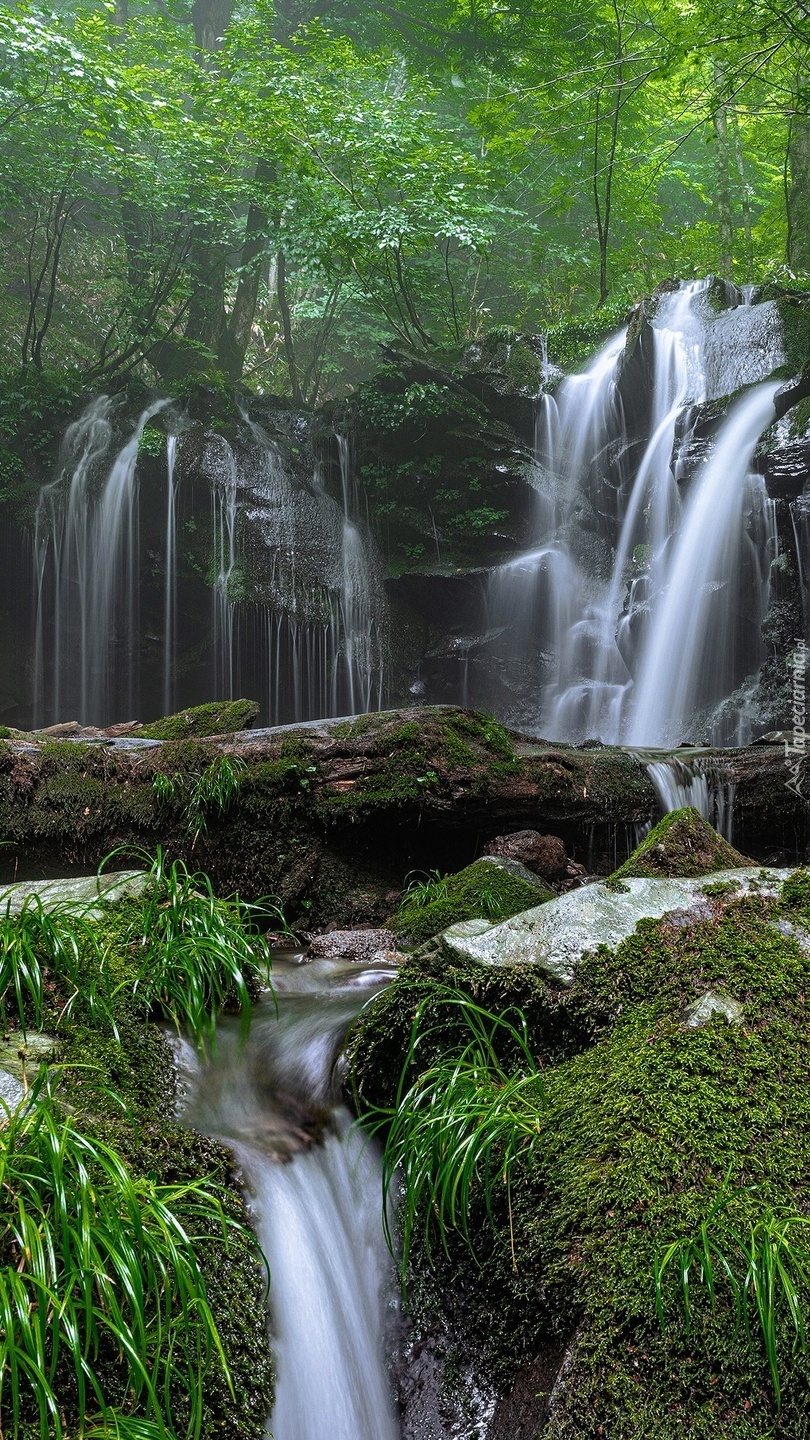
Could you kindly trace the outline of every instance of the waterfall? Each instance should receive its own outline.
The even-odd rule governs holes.
[[[733,836],[733,811],[736,786],[733,781],[723,778],[712,765],[699,758],[668,757],[648,763],[646,769],[657,795],[664,814],[691,805],[731,843]]]
[[[213,543],[212,638],[214,696],[231,700],[234,693],[234,605],[231,589],[236,563],[237,473],[236,461],[230,445],[221,435],[213,435],[211,441],[221,453],[221,461],[217,464],[211,491],[211,519]]]
[[[49,715],[62,719],[66,710],[84,722],[137,717],[139,705],[139,525],[136,472],[138,449],[146,423],[169,403],[167,399],[154,400],[140,415],[133,430],[98,487],[93,483],[110,450],[112,401],[105,396],[92,402],[82,418],[66,432],[62,462],[55,480],[42,488],[38,502],[34,539],[37,610],[35,624],[35,724]]]
[[[55,478],[40,491],[34,527],[34,724],[70,719],[102,725],[124,718],[150,719],[211,698],[232,698],[238,690],[264,700],[264,720],[279,724],[379,708],[384,704],[387,610],[381,564],[360,508],[347,441],[339,439],[341,498],[328,493],[306,432],[291,434],[289,446],[270,437],[247,413],[235,436],[197,430],[184,416],[174,418],[162,475],[155,456],[138,472],[138,452],[145,425],[171,401],[153,400],[121,439],[122,402],[100,396],[65,434]],[[183,463],[183,517],[179,521],[178,474]]]
[[[715,312],[710,280],[685,283],[660,297],[646,331],[645,366],[652,371],[644,441],[625,427],[621,393],[627,394],[625,334],[613,336],[582,374],[564,379],[554,397],[541,397],[536,408],[533,487],[540,498],[525,553],[490,572],[486,589],[486,622],[512,704],[504,718],[553,740],[669,746],[700,730],[743,743],[755,720],[742,688],[753,690],[763,651],[761,629],[770,598],[770,572],[776,553],[774,508],[759,477],[749,473],[756,439],[772,418],[775,385],[751,391],[723,421],[705,420],[707,402],[768,374],[784,360],[777,309],[770,301],[753,307],[742,294],[727,286],[728,311]],[[715,725],[712,711],[733,693],[740,701],[733,717],[728,707]],[[638,412],[640,402],[631,389],[631,406]]]
[[[773,399],[780,381],[758,386],[731,408],[712,455],[693,484],[680,529],[663,577],[664,591],[650,623],[648,637],[642,653],[628,734],[629,743],[670,745],[679,741],[699,699],[718,699],[733,688],[731,664],[734,659],[733,613],[728,605],[714,601],[719,590],[734,592],[739,582],[743,516],[746,502],[746,484],[754,448],[761,432],[774,417]]]
[[[365,1001],[392,978],[392,969],[320,960],[305,966],[274,961],[278,1012],[270,999],[255,1006],[248,1041],[240,1043],[238,1020],[223,1019],[213,1062],[199,1069],[187,1047],[181,1052],[187,1075],[187,1117],[194,1126],[218,1137],[233,1150],[244,1178],[253,1223],[269,1265],[272,1342],[277,1362],[276,1403],[266,1431],[275,1440],[394,1440],[398,1431],[385,1364],[386,1335],[397,1321],[396,1278],[382,1232],[380,1165],[375,1150],[351,1124],[350,1115],[338,1101],[339,1071],[334,1067],[346,1028]]]
[[[340,604],[343,645],[341,657],[350,713],[380,709],[384,691],[383,641],[378,629],[380,612],[384,610],[384,594],[379,574],[375,574],[366,542],[353,516],[355,505],[352,489],[352,475],[349,443],[345,436],[337,435],[342,490],[343,516],[341,553],[342,579]]]

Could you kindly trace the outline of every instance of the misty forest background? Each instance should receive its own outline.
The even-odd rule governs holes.
[[[0,362],[12,404],[17,386],[116,387],[134,373],[179,393],[192,377],[235,382],[311,404],[345,393],[375,367],[378,343],[389,340],[438,354],[503,325],[531,334],[578,319],[583,341],[666,277],[718,273],[739,283],[767,278],[802,282],[810,271],[810,0],[584,1],[575,7],[538,0],[237,0],[66,0],[46,10],[28,3],[0,6],[0,256]]]

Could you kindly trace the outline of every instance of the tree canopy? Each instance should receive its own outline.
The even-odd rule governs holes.
[[[779,275],[801,280],[810,270],[810,8],[806,0],[584,0],[576,9],[542,0],[141,0],[62,0],[51,10],[25,0],[0,5],[0,243],[3,253],[2,363],[8,368],[76,367],[98,383],[135,372],[169,383],[212,372],[310,403],[356,383],[382,340],[428,350],[459,345],[497,324],[532,330],[607,302],[623,305],[668,277],[715,271],[741,282]]]

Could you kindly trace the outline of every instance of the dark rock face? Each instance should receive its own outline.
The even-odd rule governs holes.
[[[569,862],[564,843],[558,836],[541,834],[534,830],[521,830],[508,835],[498,835],[484,847],[484,854],[504,857],[518,861],[536,874],[549,881],[565,879]]]

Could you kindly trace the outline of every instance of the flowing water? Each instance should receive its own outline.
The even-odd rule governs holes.
[[[715,763],[696,757],[656,757],[646,763],[646,769],[664,814],[688,806],[693,807],[731,843],[733,839],[735,784],[719,771]]]
[[[523,553],[488,574],[481,645],[494,664],[479,682],[472,635],[460,656],[458,692],[440,697],[481,704],[524,729],[554,740],[673,748],[682,742],[745,743],[758,725],[757,677],[765,655],[762,627],[778,589],[775,505],[752,466],[757,440],[773,418],[776,384],[767,379],[784,360],[777,305],[715,282],[696,280],[659,297],[633,351],[626,330],[611,337],[581,374],[566,377],[536,403],[531,515]],[[206,431],[173,411],[160,493],[147,493],[160,467],[139,473],[138,453],[145,425],[170,402],[157,398],[121,433],[122,405],[100,396],[65,434],[57,477],[40,492],[34,539],[34,724],[68,719],[104,723],[247,693],[261,700],[264,723],[281,724],[375,709],[386,703],[388,618],[384,579],[346,436],[335,434],[332,494],[304,417],[277,412],[272,435],[246,410],[231,434]],[[791,508],[802,601],[810,614],[807,554],[810,511],[801,497]],[[711,408],[715,399],[742,393],[725,415]]]
[[[380,1168],[376,1151],[354,1127],[340,1099],[340,1050],[348,1025],[368,998],[390,981],[394,970],[382,963],[371,966],[317,959],[309,964],[275,961],[273,973],[278,1009],[269,997],[255,1006],[248,1040],[241,1044],[238,1018],[221,1021],[214,1062],[200,1068],[190,1048],[182,1046],[181,1063],[186,1082],[185,1112],[190,1124],[221,1139],[233,1152],[242,1176],[253,1223],[269,1264],[272,1342],[277,1364],[276,1403],[266,1432],[277,1440],[395,1440],[399,1432],[385,1361],[398,1325],[396,1273],[383,1237]]]
[[[733,733],[728,716],[716,724],[712,717],[720,702],[753,683],[764,655],[761,631],[771,597],[771,568],[777,556],[774,510],[761,478],[751,473],[753,453],[760,435],[774,417],[775,382],[751,387],[705,438],[705,403],[769,374],[783,360],[776,308],[748,303],[749,296],[728,289],[729,310],[717,315],[709,298],[710,281],[690,282],[661,297],[647,333],[645,371],[652,379],[643,440],[627,433],[621,382],[626,331],[612,338],[582,375],[565,378],[554,397],[543,396],[538,405],[535,444],[536,527],[525,554],[490,573],[487,625],[499,635],[516,688],[529,695],[512,719],[548,739],[669,747],[714,727],[722,744],[750,739],[752,716],[741,700]]]
[[[149,404],[122,437],[120,403],[99,396],[65,435],[57,475],[40,491],[34,534],[34,648],[33,723],[37,726],[73,718],[92,725],[165,714],[181,706],[248,693],[263,701],[264,720],[278,724],[381,708],[385,698],[387,608],[380,561],[360,509],[347,441],[336,436],[340,462],[340,500],[327,493],[317,457],[309,453],[307,435],[294,435],[287,451],[245,412],[236,438],[210,431],[201,436],[186,418],[172,412],[161,495],[143,490],[138,457],[145,426],[171,402],[161,398]]]
[[[112,401],[103,396],[93,401],[84,415],[66,434],[59,474],[40,494],[34,536],[36,586],[35,723],[41,723],[46,715],[92,721],[104,716],[126,719],[137,715],[139,706],[139,518],[136,468],[140,441],[147,423],[170,403],[166,398],[154,401],[143,410],[125,444],[110,462]]]

